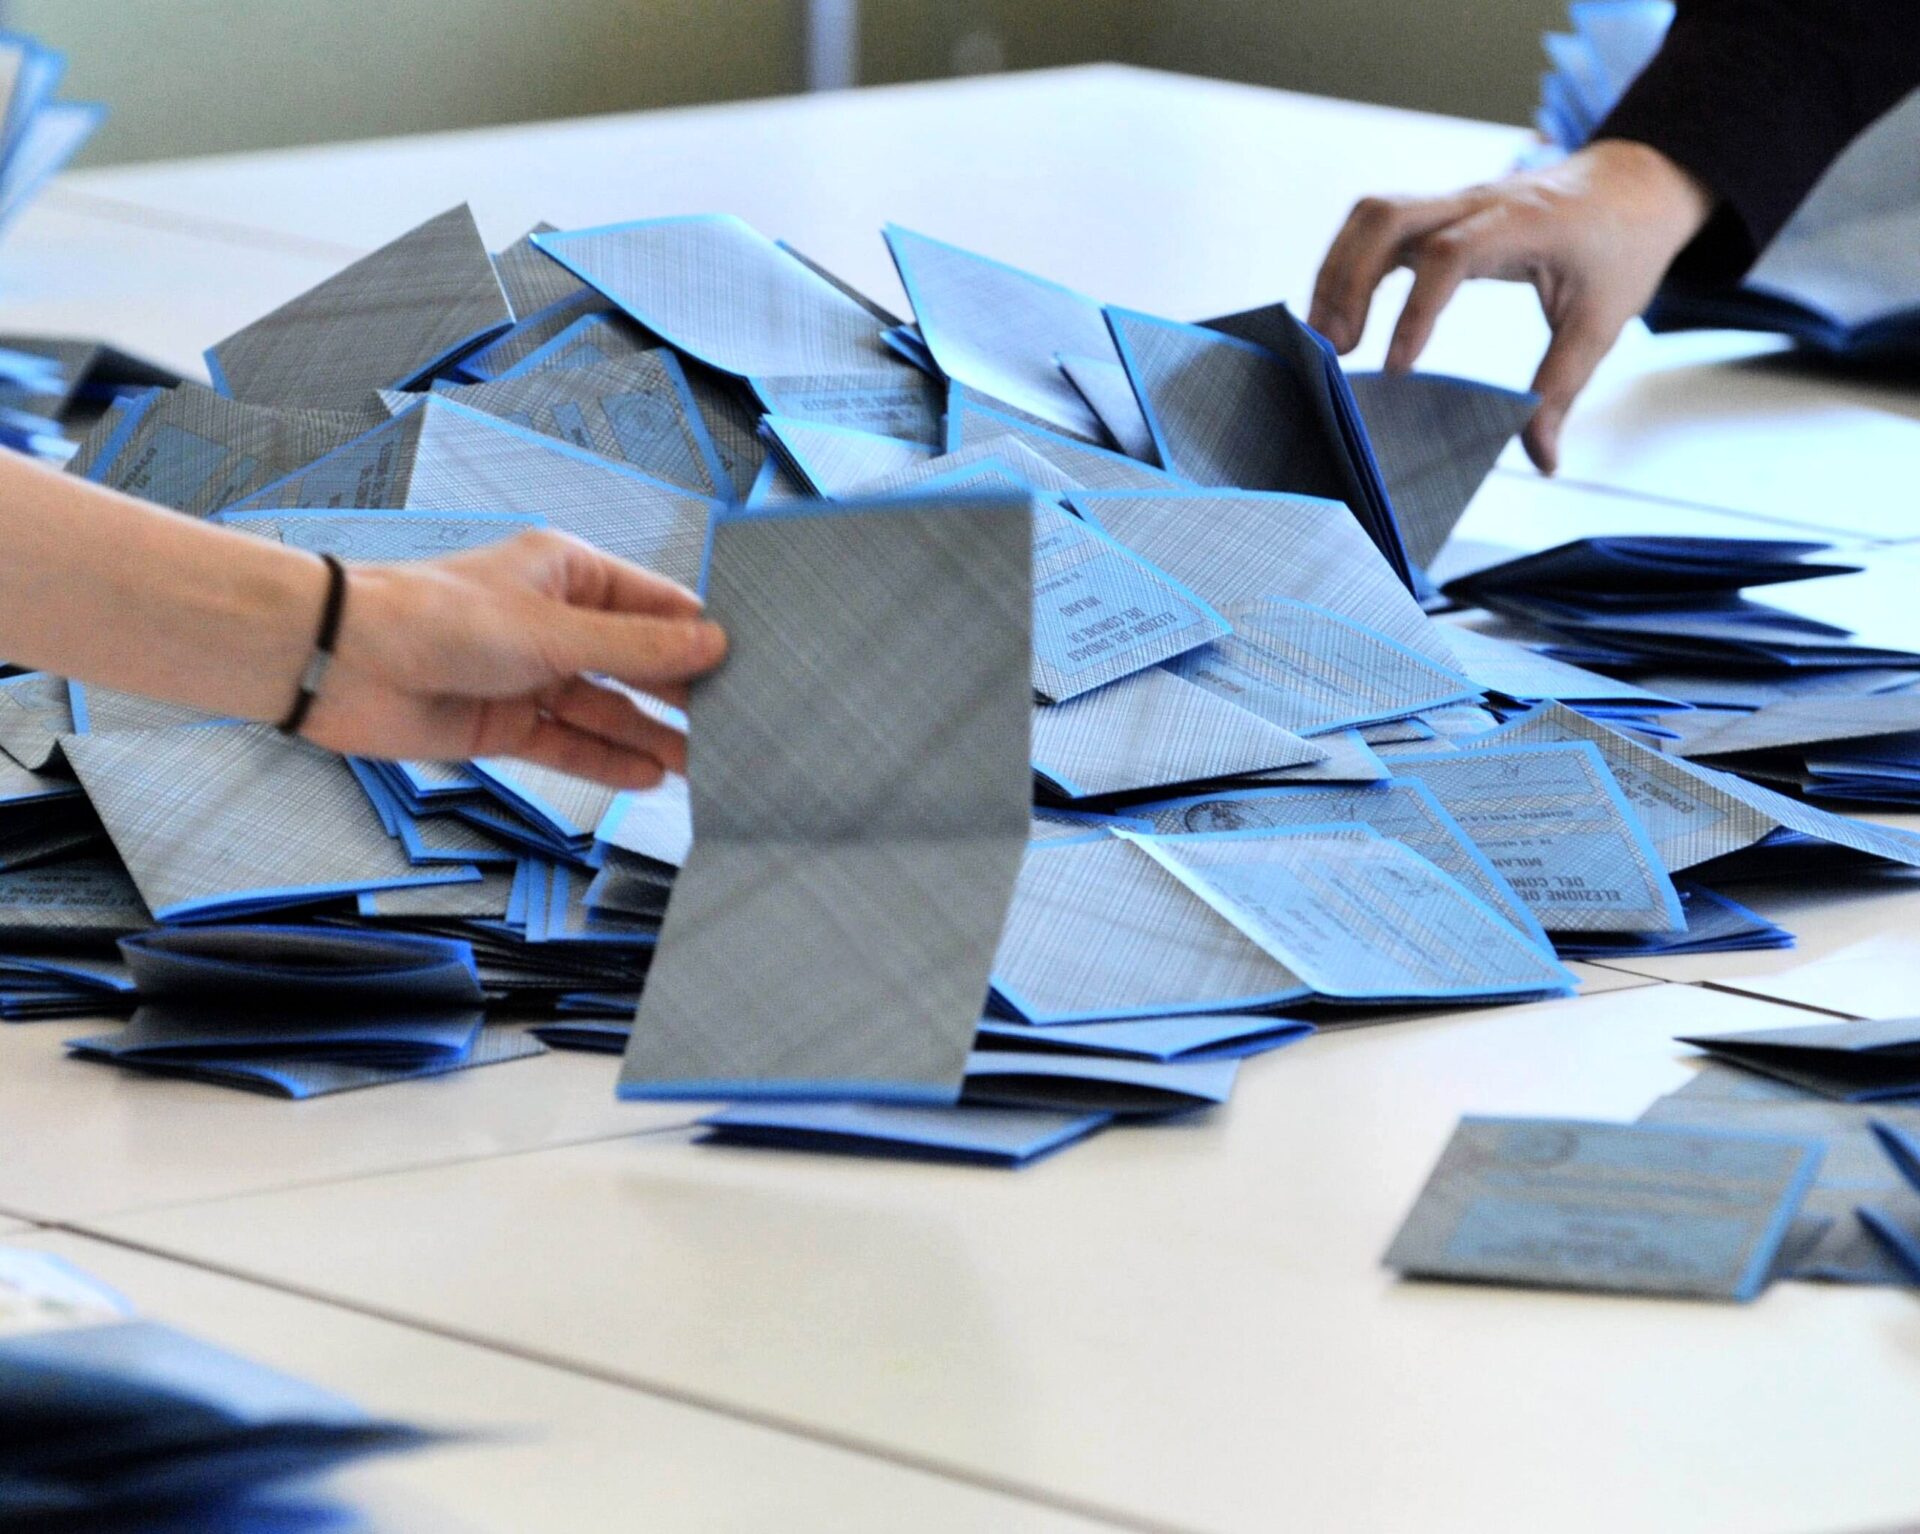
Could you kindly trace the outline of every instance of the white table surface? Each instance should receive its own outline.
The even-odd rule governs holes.
[[[1920,1402],[1920,1308],[1905,1291],[1778,1285],[1751,1308],[1396,1282],[1378,1259],[1462,1111],[1628,1118],[1688,1074],[1674,1034],[1785,1025],[1807,1014],[1695,987],[1666,985],[1574,1001],[1342,1032],[1252,1063],[1230,1109],[1202,1121],[1111,1132],[1021,1174],[713,1147],[661,1135],[192,1206],[102,1222],[113,1236],[742,1412],[814,1423],[852,1442],[1175,1526],[1214,1529],[1800,1530],[1873,1525],[1920,1506],[1920,1456],[1894,1451]]]
[[[474,1439],[384,1461],[336,1477],[324,1490],[368,1515],[371,1534],[527,1534],[547,1530],[795,1530],[884,1534],[908,1528],[939,1534],[1091,1534],[1110,1525],[777,1430],[670,1403],[622,1386],[140,1252],[68,1234],[42,1233],[14,1243],[54,1252],[113,1285],[145,1315],[346,1395],[374,1414],[475,1435]]]
[[[1331,1036],[1252,1064],[1234,1104],[1204,1121],[1108,1135],[1022,1174],[703,1147],[650,1111],[611,1103],[605,1059],[547,1059],[297,1106],[61,1060],[62,1024],[0,1030],[0,1211],[101,1230],[182,1256],[134,1276],[187,1324],[395,1410],[442,1416],[441,1401],[519,1399],[564,1449],[480,1448],[386,1472],[424,1508],[488,1528],[874,1526],[897,1461],[1152,1528],[1844,1530],[1893,1523],[1920,1511],[1920,1465],[1905,1431],[1920,1403],[1920,1309],[1903,1293],[1781,1285],[1749,1309],[1395,1284],[1376,1257],[1460,1112],[1631,1116],[1685,1076],[1673,1033],[1913,1009],[1913,883],[1736,892],[1802,934],[1797,951],[1582,967],[1593,994],[1568,1003],[1430,1018]],[[1520,141],[1514,130],[1104,68],[108,171],[65,177],[0,243],[0,327],[96,333],[176,365],[361,251],[463,198],[498,243],[543,217],[565,225],[707,209],[736,211],[897,303],[878,225],[896,218],[1122,302],[1188,317],[1307,294],[1321,250],[1350,202],[1369,190],[1438,190],[1499,172]],[[1912,490],[1920,393],[1805,372],[1751,336],[1650,337],[1635,329],[1607,363],[1568,435],[1563,483],[1498,473],[1467,518],[1468,536],[1522,548],[1603,531],[1827,532],[1843,543],[1920,536]],[[1488,284],[1463,292],[1429,355],[1436,369],[1523,384],[1544,336],[1529,292]],[[897,1527],[1020,1527],[1013,1502],[946,1507],[902,1491]],[[386,1313],[377,1341],[322,1346],[344,1311],[203,1271],[214,1267]],[[1897,623],[1907,554],[1877,555],[1841,605]],[[699,1484],[731,1473],[736,1452],[789,1496]],[[695,1441],[731,1417],[752,1422],[753,1446]],[[1386,304],[1357,360],[1378,360],[1392,316]],[[131,1288],[119,1250],[95,1248],[96,1268]],[[809,1436],[857,1446],[822,1467]],[[557,1465],[580,1479],[543,1513]],[[638,1470],[598,1463],[632,1443]]]
[[[699,1104],[619,1103],[612,1096],[618,1062],[603,1056],[564,1051],[419,1081],[296,1102],[188,1081],[152,1076],[67,1057],[61,1041],[118,1026],[112,1022],[82,1021],[0,1025],[0,1121],[7,1123],[7,1151],[0,1158],[0,1214],[54,1221],[465,1159],[485,1158],[690,1124],[702,1113]]]

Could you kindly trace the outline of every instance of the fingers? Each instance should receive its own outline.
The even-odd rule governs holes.
[[[1533,381],[1532,390],[1541,397],[1541,403],[1522,433],[1523,445],[1533,463],[1545,475],[1557,470],[1559,435],[1568,411],[1624,328],[1628,315],[1615,316],[1586,304],[1574,304],[1555,328],[1553,338]]]
[[[677,583],[564,534],[544,530],[526,533],[482,553],[503,561],[516,580],[530,577],[535,588],[556,602],[532,617],[540,649],[558,676],[599,673],[678,705],[685,701],[684,684],[716,667],[727,651],[724,630],[704,618],[700,598]]]
[[[485,581],[521,588],[528,587],[572,606],[604,611],[679,618],[697,617],[704,608],[698,596],[675,581],[603,551],[568,533],[538,528],[486,548],[452,556],[436,562],[471,576],[483,571]]]
[[[679,705],[684,699],[683,684],[712,671],[726,655],[727,638],[720,626],[701,618],[667,618],[575,610],[565,616],[560,673],[596,672]]]
[[[499,744],[483,754],[509,755],[621,789],[647,789],[658,785],[666,775],[667,765],[648,752],[624,746],[592,732],[578,728],[551,714],[535,712],[529,705],[523,713],[516,709],[509,721],[502,712],[496,716],[501,722],[489,728],[488,733],[499,732]]]
[[[1387,372],[1410,371],[1427,345],[1438,318],[1465,279],[1496,274],[1507,257],[1507,222],[1496,209],[1483,210],[1417,241],[1410,262],[1416,277],[1392,336],[1385,363]]]
[[[1445,226],[1473,206],[1468,195],[1405,201],[1369,197],[1356,204],[1328,252],[1317,277],[1308,322],[1342,353],[1352,350],[1361,340],[1374,292],[1388,272],[1399,263],[1405,242]]]
[[[704,606],[697,595],[666,577],[596,549],[578,539],[566,538],[566,600],[575,605],[619,613],[675,618],[692,618],[700,616]]]
[[[624,693],[581,677],[559,687],[543,701],[546,712],[559,722],[575,730],[594,736],[613,746],[650,757],[668,770],[684,773],[686,764],[686,741],[681,732],[646,713]]]

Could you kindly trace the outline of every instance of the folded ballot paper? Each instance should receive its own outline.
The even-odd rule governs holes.
[[[1130,813],[1146,820],[1153,831],[1173,835],[1359,822],[1421,855],[1545,950],[1551,944],[1532,907],[1431,789],[1416,776],[1372,784],[1228,789],[1203,795],[1134,805]]]
[[[129,400],[69,469],[87,479],[200,517],[232,505],[370,431],[387,417],[372,397],[338,408],[290,407],[230,398],[188,381],[171,388],[153,388]]]
[[[1796,941],[1793,934],[1722,893],[1676,879],[1674,888],[1679,897],[1686,928],[1677,932],[1588,932],[1555,934],[1554,951],[1563,958],[1599,960],[1712,952],[1736,952],[1792,948]]]
[[[989,965],[1028,833],[1032,516],[1026,499],[885,502],[724,517],[715,524],[706,590],[709,611],[731,634],[728,663],[692,690],[688,781],[695,837],[677,881],[619,1082],[625,1097],[745,1095],[953,1102],[987,987]]]
[[[1431,862],[1361,823],[1164,836],[1116,832],[1035,844],[1028,851],[994,967],[993,994],[1003,1010],[1033,1025],[1068,1024],[1185,1014],[1277,1009],[1315,1000],[1352,1005],[1460,1001],[1566,993],[1572,978],[1534,941]]]
[[[135,1314],[125,1299],[56,1256],[27,1248],[0,1249],[0,1528],[91,1531],[321,1529],[355,1522],[311,1484],[323,1473],[375,1455],[420,1449],[441,1436],[410,1425],[375,1418],[338,1396]]]
[[[44,183],[78,152],[106,114],[104,106],[56,99],[66,70],[66,55],[32,38],[17,34],[0,35],[0,226],[16,216]]]
[[[1672,873],[1712,863],[1721,870],[1788,869],[1823,856],[1826,860],[1880,862],[1920,868],[1920,841],[1894,828],[1836,815],[1742,778],[1657,751],[1557,703],[1532,711],[1482,735],[1463,738],[1457,744],[1466,752],[1551,742],[1588,741],[1595,745],[1641,821],[1662,864]]]
[[[1411,562],[1418,571],[1433,561],[1506,447],[1538,408],[1538,396],[1444,375],[1413,373],[1351,373],[1347,381],[1365,426]]]
[[[1462,1120],[1384,1261],[1407,1276],[1738,1301],[1755,1299],[1776,1271],[1783,1244],[1822,1161],[1820,1142],[1807,1138],[1559,1120],[1469,1118]]]
[[[1185,325],[1120,309],[1107,310],[1117,348],[1143,408],[1161,461],[1169,471],[1197,485],[1293,491],[1345,502],[1401,582],[1412,585],[1411,564],[1364,423],[1331,347],[1317,334],[1277,306],[1206,326]]]
[[[1857,138],[1830,168],[1739,284],[1701,285],[1669,280],[1646,314],[1652,329],[1731,328],[1778,331],[1818,350],[1851,354],[1912,354],[1920,345],[1920,198],[1910,171],[1920,142],[1920,98],[1908,97]],[[1536,127],[1552,152],[1569,152],[1585,143],[1659,48],[1675,12],[1670,0],[1577,0],[1571,7],[1572,30],[1544,38],[1552,69],[1543,77]]]
[[[228,512],[348,507],[463,513],[494,511],[537,512],[552,526],[684,582],[697,581],[707,522],[718,503],[706,496],[440,396],[428,396],[327,454],[233,503]]]
[[[72,465],[79,450],[79,441],[107,416],[117,417],[130,400],[153,388],[179,385],[180,375],[99,341],[63,336],[0,334],[0,445],[56,465]]]
[[[1697,710],[1672,721],[1678,737],[1670,749],[1675,755],[1813,797],[1842,800],[1854,791],[1866,800],[1901,802],[1915,791],[1916,779],[1904,766],[1914,740],[1920,738],[1920,693],[1903,690],[1848,697],[1812,697],[1783,700],[1749,711]]]
[[[1627,669],[1667,668],[1761,673],[1849,667],[1878,668],[1920,665],[1913,653],[1859,644],[1846,628],[1807,618],[1742,595],[1744,589],[1854,572],[1856,565],[1817,561],[1826,544],[1762,539],[1645,536],[1586,539],[1477,570],[1448,582],[1445,593],[1457,602],[1482,606],[1535,631],[1547,653],[1564,660]]]
[[[1680,932],[1686,925],[1680,899],[1646,830],[1597,747],[1588,741],[1556,745],[1508,746],[1393,757],[1393,775],[1423,783],[1500,872],[1548,932]]]
[[[210,348],[205,357],[217,391],[237,399],[279,402],[297,395],[307,405],[360,405],[372,391],[415,384],[511,325],[514,316],[469,209],[463,205],[439,215]]]
[[[970,1105],[944,1108],[889,1102],[823,1102],[768,1100],[737,1103],[701,1120],[712,1143],[772,1146],[778,1148],[884,1154],[1005,1167],[1021,1167],[1088,1136],[1111,1121],[1111,1113]]]
[[[483,992],[468,943],[416,934],[359,932],[334,928],[258,925],[161,929],[122,939],[120,950],[141,1003],[130,1023],[115,1033],[70,1040],[69,1051],[82,1058],[297,1098],[427,1076],[542,1053],[540,1042],[514,1030],[486,1027]]]
[[[1680,1040],[1706,1051],[1709,1055],[1837,1101],[1859,1103],[1920,1097],[1920,1020],[1910,1018],[1843,1022],[1724,1035],[1686,1036]]]
[[[226,919],[363,891],[460,881],[473,873],[459,867],[416,867],[387,833],[343,759],[259,726],[209,726],[64,737],[64,751],[145,902],[160,921]]]
[[[735,488],[708,431],[684,369],[669,349],[656,348],[635,355],[572,367],[550,367],[472,385],[434,384],[436,395],[643,471],[670,484],[711,496],[732,496]]]

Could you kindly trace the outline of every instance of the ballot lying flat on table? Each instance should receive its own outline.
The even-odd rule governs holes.
[[[968,1105],[946,1108],[875,1102],[756,1101],[740,1103],[700,1120],[714,1141],[812,1150],[883,1151],[1009,1167],[1021,1166],[1089,1135],[1110,1121],[1111,1113]]]
[[[1803,1138],[1558,1120],[1463,1118],[1384,1261],[1407,1275],[1745,1301],[1755,1297],[1773,1274],[1782,1244],[1821,1162],[1820,1144]]]

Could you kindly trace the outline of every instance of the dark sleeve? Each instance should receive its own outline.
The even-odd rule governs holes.
[[[1745,271],[1852,139],[1920,84],[1920,0],[1678,0],[1675,20],[1659,53],[1625,94],[1594,136],[1634,140],[1652,146],[1703,182],[1720,200],[1720,209],[1675,269],[1698,279],[1731,279]]]

